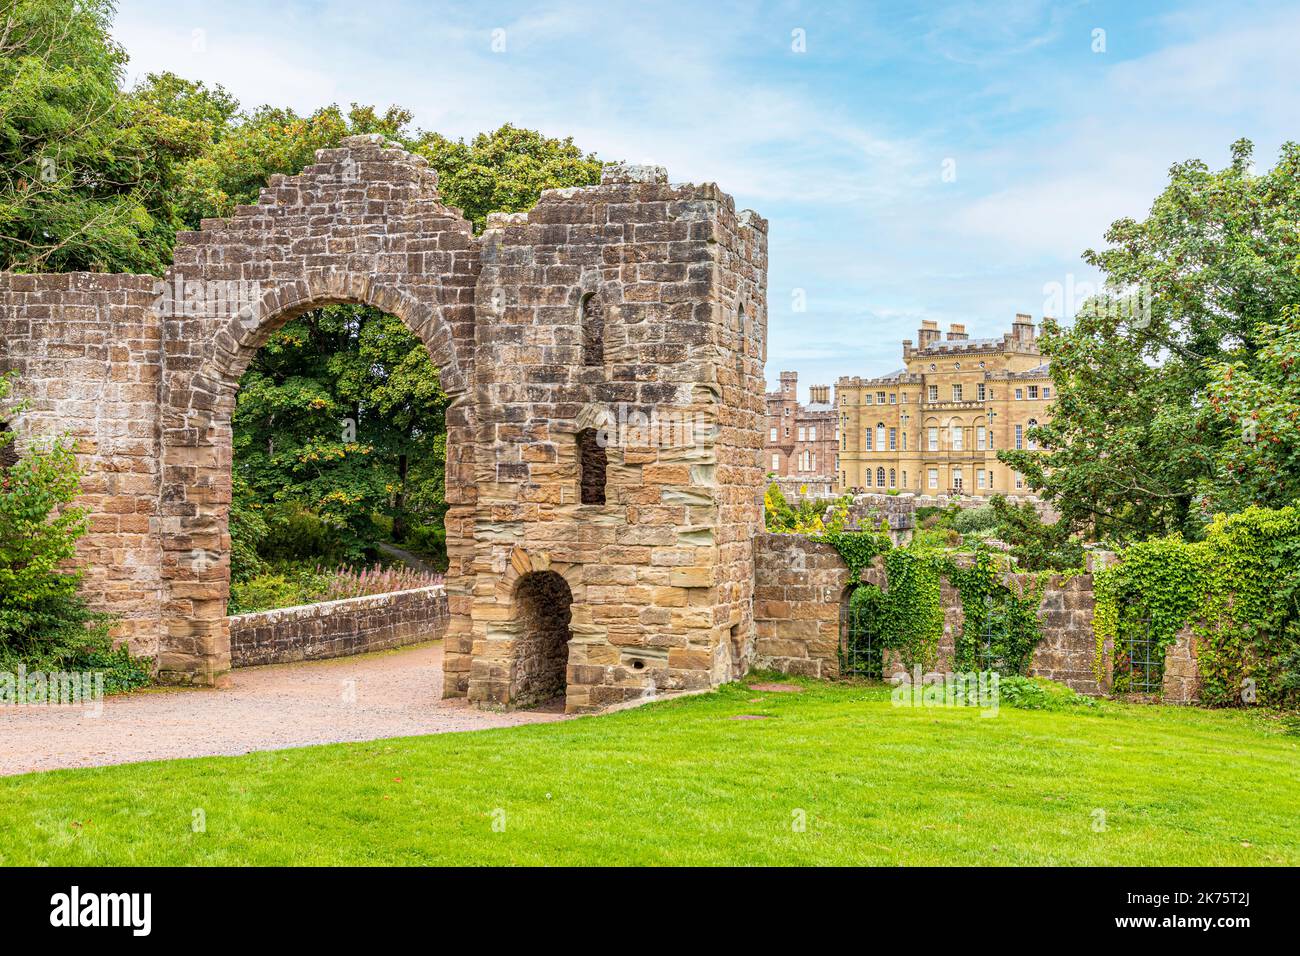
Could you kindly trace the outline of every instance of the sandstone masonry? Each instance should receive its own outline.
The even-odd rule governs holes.
[[[93,526],[80,551],[90,598],[124,618],[120,635],[155,661],[162,680],[213,684],[232,666],[228,520],[231,496],[231,418],[240,377],[259,347],[284,323],[308,310],[335,303],[364,303],[397,315],[425,342],[452,400],[448,412],[446,693],[493,707],[515,706],[525,683],[537,686],[524,661],[560,661],[569,710],[582,710],[665,690],[710,687],[744,671],[753,646],[753,538],[761,528],[762,371],[766,350],[766,222],[712,185],[670,185],[659,167],[608,166],[600,186],[547,191],[529,213],[493,216],[483,237],[438,197],[436,173],[423,160],[374,137],[351,137],[296,176],[273,176],[257,202],[178,238],[173,269],[162,278],[114,275],[0,275],[0,368],[17,371],[30,409],[13,424],[23,446],[42,437],[70,432],[78,443]],[[528,657],[531,623],[519,609],[519,587],[530,574],[562,577],[569,602],[565,653]]]

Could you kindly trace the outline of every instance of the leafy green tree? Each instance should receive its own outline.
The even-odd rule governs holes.
[[[583,154],[570,138],[560,139],[549,138],[537,131],[519,128],[506,124],[494,131],[477,135],[467,144],[462,140],[454,141],[435,133],[422,134],[413,145],[415,150],[426,157],[439,173],[440,193],[449,204],[461,208],[479,231],[484,228],[488,213],[526,211],[536,204],[543,189],[592,185],[600,182],[601,162],[592,154]]]
[[[1105,274],[1109,292],[1087,303],[1071,327],[1047,321],[1041,341],[1057,387],[1051,422],[1031,432],[1042,451],[999,451],[998,458],[1025,475],[1031,487],[1056,504],[1068,527],[1092,526],[1096,534],[1129,540],[1175,532],[1198,537],[1206,521],[1216,480],[1222,477],[1225,449],[1240,439],[1229,418],[1211,403],[1209,387],[1225,364],[1250,373],[1269,339],[1265,330],[1279,325],[1288,307],[1300,302],[1300,274],[1295,267],[1300,245],[1300,145],[1285,143],[1276,166],[1261,174],[1252,169],[1252,145],[1243,139],[1233,145],[1231,165],[1216,172],[1197,160],[1173,166],[1169,183],[1144,221],[1118,220],[1106,234],[1109,247],[1083,256]]]
[[[160,123],[158,111],[121,93],[119,86],[127,55],[107,34],[113,9],[110,0],[10,0],[0,12],[0,269],[19,271],[126,271],[160,274],[168,264],[178,223],[172,201],[176,164],[203,149],[208,136],[202,124],[181,121]]]
[[[1253,505],[1281,508],[1300,499],[1300,307],[1290,308],[1278,324],[1262,323],[1258,337],[1264,344],[1257,353],[1253,368],[1240,360],[1215,364],[1209,390],[1212,410],[1226,416],[1233,426],[1216,457],[1217,474],[1207,490],[1207,497],[1220,511],[1237,512]]]

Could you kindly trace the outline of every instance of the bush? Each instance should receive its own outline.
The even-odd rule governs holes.
[[[951,525],[953,529],[964,535],[993,530],[998,526],[999,520],[996,512],[990,505],[982,505],[976,508],[962,509],[952,516]]]
[[[1049,710],[1064,710],[1076,708],[1094,708],[1098,705],[1095,700],[1080,694],[1063,685],[1047,679],[1010,675],[999,679],[999,704],[1024,709]]]
[[[29,670],[66,671],[93,669],[98,656],[110,653],[112,617],[92,610],[78,591],[82,573],[62,566],[74,556],[77,542],[89,526],[85,511],[71,505],[80,491],[81,473],[70,443],[64,439],[28,448],[21,457],[12,453],[13,433],[0,430],[0,451],[8,451],[0,465],[0,668],[11,671],[24,664]],[[4,407],[12,386],[12,376],[0,376],[0,411]],[[147,677],[149,669],[146,660],[131,665]],[[114,657],[115,667],[130,655],[124,650]],[[21,408],[10,408],[10,416]]]

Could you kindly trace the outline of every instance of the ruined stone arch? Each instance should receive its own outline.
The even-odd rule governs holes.
[[[425,343],[449,396],[447,466],[449,593],[467,590],[465,575],[472,543],[472,405],[467,401],[473,333],[472,293],[477,261],[469,223],[438,200],[435,176],[422,160],[370,137],[352,137],[339,149],[318,151],[317,163],[296,177],[273,177],[256,206],[240,206],[229,219],[205,221],[203,231],[179,235],[174,266],[159,284],[155,308],[161,322],[165,353],[160,395],[160,529],[162,632],[158,656],[159,676],[168,681],[215,683],[230,666],[226,605],[229,593],[229,511],[231,499],[231,422],[239,380],[258,349],[286,322],[315,308],[335,304],[365,304],[396,316]]]
[[[659,167],[608,166],[599,185],[547,190],[528,213],[491,214],[481,237],[438,197],[437,176],[424,160],[369,135],[322,151],[299,176],[272,176],[256,202],[177,237],[173,269],[164,277],[80,273],[30,276],[0,273],[0,366],[17,370],[31,410],[20,424],[22,435],[72,433],[88,475],[81,502],[93,520],[78,553],[87,600],[121,620],[115,635],[155,661],[162,680],[217,684],[231,661],[227,618],[231,468],[230,418],[240,375],[274,329],[305,310],[334,303],[363,303],[397,316],[425,342],[453,399],[447,415],[448,620],[444,643],[444,694],[487,706],[515,706],[514,554],[527,547],[527,571],[559,574],[568,589],[571,611],[566,709],[593,710],[659,692],[704,689],[743,673],[754,651],[754,535],[762,526],[763,354],[766,347],[766,223],[713,184],[671,184]],[[583,506],[577,496],[577,426],[596,427],[623,407],[660,411],[691,426],[691,436],[610,446],[607,505]],[[582,366],[579,303],[591,291],[606,305],[604,365]],[[744,303],[751,344],[738,363],[735,308]]]

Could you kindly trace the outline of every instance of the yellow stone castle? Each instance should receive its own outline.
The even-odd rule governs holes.
[[[934,321],[923,321],[916,343],[903,340],[904,368],[876,378],[841,377],[836,384],[838,479],[842,489],[911,491],[918,494],[1023,495],[1030,492],[1022,477],[996,459],[998,449],[1034,448],[1026,433],[1033,425],[1046,423],[1054,388],[1039,347],[1032,317],[1018,313],[1010,331],[998,338],[970,339],[963,325],[953,323],[944,339]]]

